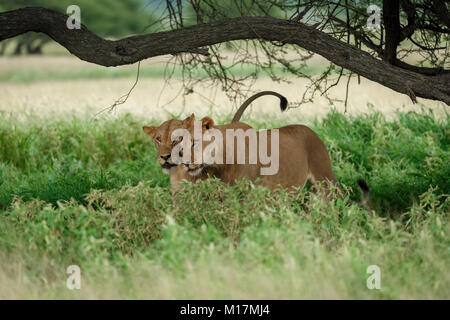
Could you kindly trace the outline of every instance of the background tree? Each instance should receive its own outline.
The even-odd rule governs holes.
[[[277,81],[286,81],[275,70],[280,67],[289,74],[310,79],[310,84],[303,92],[302,101],[310,101],[318,94],[327,97],[330,88],[343,79],[348,82],[355,76],[362,76],[408,96],[414,101],[419,97],[443,101],[450,106],[450,73],[449,50],[450,16],[447,0],[375,0],[371,1],[331,0],[185,0],[168,0],[151,3],[149,7],[160,8],[159,30],[165,31],[113,41],[105,40],[90,32],[88,20],[82,20],[87,25],[78,30],[67,30],[65,23],[68,16],[40,8],[30,8],[0,13],[0,41],[32,31],[45,33],[64,46],[73,54],[87,61],[107,66],[130,64],[146,58],[171,53],[183,66],[188,93],[199,79],[194,76],[200,67],[210,76],[202,80],[220,82],[224,90],[232,97],[244,93],[252,79],[264,72]],[[330,61],[330,65],[318,76],[310,75],[307,71],[308,61],[314,54],[319,54]],[[370,5],[377,5],[381,10],[381,21],[378,28],[368,28],[368,22],[372,21],[376,11],[367,11]],[[232,72],[233,68],[244,64],[252,66],[243,76]]]
[[[134,34],[140,34],[151,24],[154,19],[152,13],[146,9],[146,0],[123,0],[119,1],[101,0],[5,0],[0,7],[0,11],[12,10],[29,6],[34,6],[46,8],[58,11],[65,14],[69,5],[78,5],[82,10],[82,22],[88,26],[90,30],[103,37],[112,38],[117,38]],[[52,40],[47,35],[36,33],[34,34],[26,34],[17,38],[13,53],[17,55],[24,52],[28,54],[40,54],[44,45],[48,44]]]

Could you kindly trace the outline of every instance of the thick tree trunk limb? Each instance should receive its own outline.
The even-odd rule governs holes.
[[[368,53],[331,37],[325,33],[298,22],[266,17],[246,17],[223,20],[170,31],[130,37],[114,41],[103,39],[92,33],[83,24],[80,30],[71,30],[66,27],[67,15],[43,8],[25,8],[17,10],[0,13],[0,41],[31,31],[45,33],[66,48],[74,55],[86,61],[105,66],[115,66],[129,64],[151,57],[193,51],[201,47],[234,40],[257,39],[293,44],[318,54],[340,66],[401,93],[411,96],[411,92],[418,97],[442,101],[450,106],[450,74],[429,76],[400,68],[375,58]]]
[[[395,64],[397,55],[397,48],[400,40],[400,36],[401,30],[400,23],[399,8],[400,10],[399,0],[383,0],[383,18],[386,38],[385,39],[384,60],[391,64]]]

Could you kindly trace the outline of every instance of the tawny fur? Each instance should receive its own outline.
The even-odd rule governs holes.
[[[234,164],[225,164],[226,160],[227,146],[226,129],[254,130],[250,125],[240,122],[224,125],[214,126],[212,118],[204,117],[202,123],[208,122],[208,127],[219,130],[223,137],[223,164],[190,164],[185,172],[188,174],[204,166],[201,174],[186,179],[201,178],[208,176],[214,176],[231,185],[240,179],[246,178],[255,183],[259,180],[259,184],[275,190],[281,187],[289,189],[303,188],[308,180],[314,186],[320,183],[324,188],[326,198],[329,198],[329,186],[334,186],[341,197],[345,197],[332,170],[330,158],[325,146],[321,139],[309,128],[303,125],[291,125],[279,128],[279,164],[278,173],[271,175],[261,175],[261,168],[269,165],[263,165],[259,161],[255,164],[248,164],[249,154],[249,139],[246,139],[244,150],[238,150],[238,143],[234,142]],[[247,163],[243,164],[237,164],[237,154],[245,152]],[[271,138],[273,130],[267,130],[267,148],[271,151]],[[203,150],[211,142],[203,141]],[[182,179],[186,177],[186,174],[177,176]],[[193,125],[190,129],[193,137]],[[259,145],[259,131],[257,137]]]
[[[195,118],[194,113],[191,116],[183,120],[179,120],[171,119],[166,121],[159,126],[144,126],[143,131],[153,139],[157,150],[157,162],[161,165],[163,172],[171,175],[171,185],[174,181],[177,187],[171,189],[174,191],[179,188],[179,184],[176,181],[183,178],[182,170],[175,170],[175,165],[170,156],[173,148],[179,141],[172,142],[171,136],[174,130],[183,128],[188,129],[193,125]],[[233,122],[238,122],[246,109],[253,101],[260,97],[267,95],[275,96],[280,99],[280,108],[283,112],[287,106],[287,100],[284,96],[272,91],[263,91],[249,97],[238,109],[232,121]],[[191,182],[199,179],[199,177],[193,180],[190,175],[186,175],[184,178]],[[205,178],[206,174],[201,177]]]
[[[174,130],[180,128],[189,129],[193,133],[195,115],[191,116],[183,120],[168,120],[158,127],[143,127],[144,131],[154,139],[158,155],[158,162],[166,169],[166,173],[170,173],[171,188],[173,193],[180,189],[182,179],[192,182],[212,176],[216,177],[229,184],[234,184],[238,179],[246,178],[253,182],[258,180],[260,184],[274,190],[281,187],[290,189],[304,187],[308,180],[313,186],[322,183],[325,198],[329,199],[330,187],[336,188],[339,196],[345,197],[332,170],[330,158],[325,146],[321,139],[309,128],[303,125],[291,125],[279,128],[279,171],[273,175],[260,175],[260,168],[266,166],[259,164],[237,164],[235,159],[234,164],[216,164],[208,165],[202,164],[198,165],[192,164],[174,166],[170,158],[164,159],[170,154],[173,147],[178,141],[172,142],[171,135]],[[254,98],[262,95],[258,94],[248,99],[239,110],[239,116],[234,118],[233,122],[226,125],[214,126],[214,121],[208,117],[202,118],[203,131],[214,128],[220,130],[224,139],[224,149],[226,144],[226,129],[233,129],[254,130],[250,125],[241,122],[237,122],[245,109]],[[357,180],[363,192],[363,205],[367,200],[369,191],[366,183],[362,180]],[[239,152],[246,152],[246,159],[248,159],[248,139],[246,139],[245,150],[238,150],[235,142],[235,158]],[[267,130],[268,151],[271,150],[270,137],[272,130]],[[203,142],[204,149],[209,142]],[[287,103],[280,98],[282,105]],[[223,153],[225,163],[226,152]],[[272,94],[269,90],[266,94]]]

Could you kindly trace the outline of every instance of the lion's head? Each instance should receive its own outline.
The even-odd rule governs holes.
[[[170,168],[174,167],[177,165],[171,155],[174,147],[182,141],[182,137],[174,137],[173,132],[177,129],[187,129],[191,128],[195,119],[194,113],[192,115],[183,120],[178,120],[172,119],[166,121],[159,126],[144,126],[143,131],[150,136],[153,140],[155,144],[157,151],[157,160],[163,169],[164,173],[169,173]]]

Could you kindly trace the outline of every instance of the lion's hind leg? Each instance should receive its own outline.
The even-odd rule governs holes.
[[[324,201],[329,201],[333,200],[337,195],[344,200],[345,196],[338,182],[334,177],[334,175],[326,178],[321,177],[317,179],[311,174],[308,179],[311,185],[313,190],[317,193],[321,195]]]

